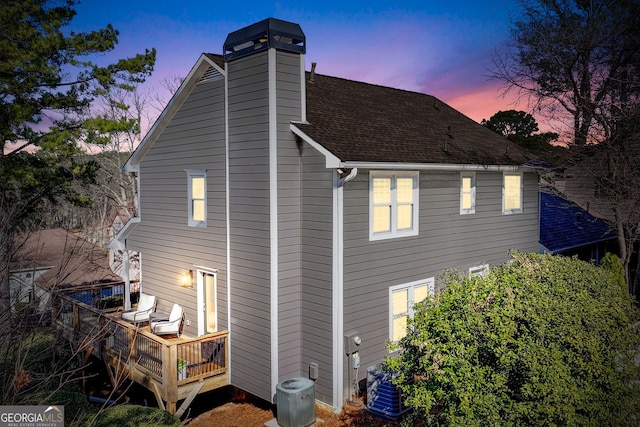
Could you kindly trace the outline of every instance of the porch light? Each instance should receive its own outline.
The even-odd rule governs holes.
[[[193,281],[193,272],[194,271],[190,270],[189,271],[182,274],[181,273],[180,280],[180,285],[183,287],[187,288],[192,287]]]

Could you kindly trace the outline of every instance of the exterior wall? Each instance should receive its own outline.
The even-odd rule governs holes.
[[[301,254],[301,182],[300,177],[301,169],[300,152],[290,128],[290,121],[301,120],[301,60],[299,54],[276,51],[276,84],[277,144],[278,250],[278,381],[302,375],[301,369],[302,357],[300,344],[301,336],[301,272],[300,268]]]
[[[227,62],[229,107],[229,200],[231,284],[231,383],[264,399],[271,401],[271,390],[270,265],[269,118],[268,51]]]
[[[143,261],[141,290],[158,297],[158,311],[169,312],[174,303],[179,303],[185,310],[185,334],[197,336],[197,289],[180,287],[179,276],[189,270],[195,270],[193,264],[218,269],[217,280],[218,322],[219,330],[228,329],[227,310],[227,278],[226,255],[224,91],[224,79],[197,85],[186,101],[140,163],[140,205],[141,221],[127,239],[127,248],[141,252]],[[188,227],[187,176],[185,169],[207,169],[207,228]]]
[[[301,309],[302,375],[307,377],[309,364],[313,362],[318,364],[319,376],[315,383],[315,395],[318,400],[331,404],[333,400],[333,373],[332,304],[333,300],[332,285],[333,244],[332,240],[333,226],[333,170],[325,168],[325,158],[305,143],[302,147],[303,168],[302,175],[302,214],[303,226],[301,232],[302,242],[301,261],[302,283]]]
[[[524,173],[524,210],[522,214],[502,215],[502,172],[476,172],[476,214],[459,215],[460,177],[459,172],[420,172],[419,236],[369,241],[369,171],[361,170],[356,179],[344,185],[344,331],[357,330],[363,342],[360,347],[361,365],[359,379],[366,377],[366,368],[379,362],[390,353],[384,347],[389,338],[389,287],[434,277],[439,288],[438,275],[448,268],[459,268],[466,272],[470,267],[485,264],[498,264],[507,261],[509,249],[533,252],[537,251],[538,231],[538,195],[537,174]],[[345,356],[345,379],[347,363]]]

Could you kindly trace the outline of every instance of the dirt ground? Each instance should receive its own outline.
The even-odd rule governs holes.
[[[274,412],[268,408],[261,408],[250,403],[236,403],[230,402],[213,409],[198,416],[187,423],[187,427],[207,427],[211,426],[222,427],[261,427],[266,422],[275,418]],[[341,426],[364,427],[399,427],[398,423],[375,417],[360,407],[346,405],[340,414],[334,414],[332,408],[316,403],[316,417],[318,421],[312,427],[337,427]]]

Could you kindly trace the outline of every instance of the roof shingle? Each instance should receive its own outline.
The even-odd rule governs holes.
[[[315,74],[311,82],[307,73],[306,91],[307,101],[307,123],[295,125],[312,139],[323,146],[342,161],[459,164],[488,165],[523,165],[531,159],[522,148],[472,120],[433,96],[333,77]]]

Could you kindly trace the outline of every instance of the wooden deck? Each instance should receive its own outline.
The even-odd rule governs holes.
[[[135,325],[121,319],[122,305],[113,302],[119,291],[114,287],[122,284],[107,284],[84,289],[75,288],[69,291],[59,291],[54,294],[52,316],[57,327],[62,329],[64,335],[87,359],[91,354],[103,360],[114,387],[126,377],[154,392],[159,407],[180,418],[197,395],[229,384],[227,369],[228,353],[228,332],[225,331],[192,338],[184,336],[170,338],[158,336],[150,332],[148,325]],[[184,402],[177,408],[178,401]],[[87,291],[92,296],[87,299]]]

